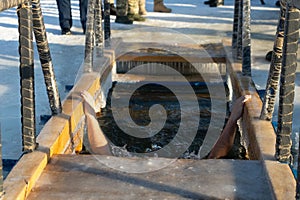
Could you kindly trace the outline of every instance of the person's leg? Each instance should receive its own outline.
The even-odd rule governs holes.
[[[140,15],[139,14],[139,0],[128,0],[128,18],[134,21],[145,21],[146,19]]]
[[[100,128],[99,124],[96,118],[94,102],[94,100],[90,94],[86,91],[84,91],[80,94],[83,98],[83,110],[86,117],[87,130],[88,134],[88,138],[90,146],[92,153],[103,155],[112,155],[111,150],[110,152],[109,144],[104,134]]]
[[[138,4],[139,2],[139,14],[142,15],[147,15],[147,12],[145,6],[145,2],[146,4],[145,0],[139,0]]]
[[[79,0],[80,14],[80,20],[82,25],[83,33],[85,33],[86,29],[87,14],[88,4],[88,0]]]
[[[211,7],[215,7],[219,6],[224,5],[224,0],[208,0],[203,2],[205,3],[203,4],[209,5]]]
[[[133,22],[133,20],[130,20],[127,15],[128,13],[128,0],[117,0],[116,3],[117,10],[116,14],[116,18],[115,22],[117,23],[128,24],[132,24]]]
[[[59,13],[59,21],[62,32],[62,34],[67,34],[67,35],[71,34],[71,32],[70,30],[72,26],[72,22],[71,5],[70,0],[56,0],[57,2],[58,9]]]
[[[244,105],[244,103],[248,101],[251,97],[250,95],[246,95],[237,99],[233,105],[231,113],[229,118],[221,134],[212,149],[208,156],[209,159],[215,159],[220,158],[226,156],[232,147],[234,142],[235,135],[235,131],[237,124],[237,120],[242,116]]]
[[[116,8],[114,4],[114,0],[110,0],[109,3],[110,1],[110,15],[116,15]]]
[[[163,12],[168,13],[172,12],[172,9],[168,8],[164,5],[163,0],[154,0],[154,9],[153,7],[154,12]]]

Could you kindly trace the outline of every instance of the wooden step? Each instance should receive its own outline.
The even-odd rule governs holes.
[[[96,159],[93,155],[55,155],[51,160],[34,187],[28,198],[29,200],[38,199],[48,200],[49,199],[103,199],[107,200],[130,199],[271,199],[272,195],[262,165],[260,161],[238,160],[204,160],[180,159],[170,163],[169,159],[163,158],[150,159],[142,158],[128,158],[100,156]],[[104,165],[99,159],[117,165],[125,161],[129,161],[132,165],[128,166],[131,170],[135,168],[140,169],[150,164],[154,166],[166,162],[170,164],[165,167],[155,171],[142,173],[128,173],[113,169]],[[125,165],[122,169],[126,169]]]

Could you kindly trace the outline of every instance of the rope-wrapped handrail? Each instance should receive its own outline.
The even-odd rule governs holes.
[[[61,113],[62,109],[62,107],[59,94],[58,89],[56,82],[51,56],[44,23],[40,4],[40,0],[32,0],[32,9],[33,19],[32,17],[33,23],[33,29],[35,36],[41,64],[43,73],[44,75],[44,79],[47,91],[48,98],[51,111],[52,111],[52,115],[55,115]]]
[[[242,64],[242,74],[245,76],[251,76],[251,32],[250,28],[251,22],[251,16],[250,18],[251,9],[250,0],[235,0],[234,6],[234,10],[233,31],[232,38],[233,58],[236,60],[241,62]]]
[[[297,55],[299,34],[300,18],[300,11],[287,2],[286,7],[286,13],[285,17],[283,50],[282,65],[280,80],[280,94],[279,98],[278,121],[278,125],[276,135],[276,157],[278,161],[285,162],[291,162],[291,138],[293,117],[293,113],[295,92],[295,82],[297,63]]]
[[[103,33],[102,20],[102,16],[101,12],[102,8],[102,0],[96,0],[95,11],[95,46],[97,49],[97,56],[103,56],[103,48],[104,40]]]
[[[276,38],[274,43],[271,62],[268,79],[266,86],[266,89],[263,101],[263,105],[260,118],[266,120],[272,120],[277,90],[280,82],[278,117],[277,127],[275,127],[276,133],[276,152],[275,156],[278,161],[288,163],[292,162],[291,149],[291,139],[293,119],[293,114],[295,91],[295,77],[297,65],[297,55],[299,34],[300,18],[300,12],[298,8],[294,7],[290,1],[282,0],[280,2],[281,9],[280,10],[280,16],[277,27]]]
[[[243,6],[243,20],[242,25],[243,23],[242,36],[242,74],[246,76],[251,76],[251,29],[250,27],[251,19],[250,15],[251,11],[251,7],[250,0],[242,0]]]
[[[34,151],[37,145],[36,140],[36,131],[35,108],[35,98],[34,75],[34,63],[33,44],[32,9],[31,2],[27,2],[19,6],[17,10],[19,23],[19,43],[20,65],[20,75],[21,95],[22,133],[23,152],[27,153],[28,152]]]
[[[88,11],[87,23],[86,38],[85,48],[84,67],[84,71],[87,72],[93,71],[93,61],[94,51],[96,48],[96,55],[99,56],[103,56],[104,42],[105,39],[105,46],[108,46],[107,41],[110,41],[110,7],[109,2],[108,0],[104,0],[104,30],[105,28],[104,35],[104,39],[103,36],[103,30],[102,19],[101,15],[102,1],[100,0],[89,0]]]
[[[16,7],[27,2],[29,2],[29,0],[1,0],[0,3],[0,12],[11,8]]]
[[[86,34],[85,48],[84,65],[84,71],[89,72],[91,72],[93,67],[93,53],[95,38],[95,6],[96,0],[89,0],[88,7],[87,17]]]
[[[260,118],[266,120],[272,120],[273,116],[276,98],[277,90],[278,92],[279,81],[282,65],[282,52],[284,36],[284,32],[285,16],[286,10],[285,5],[286,5],[285,1],[281,1],[282,6],[280,6],[280,14],[277,26],[276,36],[273,47],[273,51],[272,56],[269,72],[267,83],[263,100],[263,104]]]
[[[242,37],[243,23],[242,25],[243,17],[243,0],[236,0],[240,2],[237,4],[238,8],[238,27],[237,32],[238,30],[237,37],[237,45],[236,56],[237,60],[242,60]]]
[[[110,1],[108,0],[104,0],[104,32],[105,46],[108,47],[110,46],[111,28],[110,27]]]
[[[236,60],[237,56],[237,52],[236,52],[238,43],[237,39],[238,37],[238,33],[239,19],[238,21],[239,15],[239,10],[240,0],[235,0],[234,9],[233,29],[232,38],[232,49],[234,50],[233,55]]]

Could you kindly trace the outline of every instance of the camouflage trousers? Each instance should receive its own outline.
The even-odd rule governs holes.
[[[138,14],[139,10],[139,0],[128,0],[128,13],[131,14]]]
[[[138,8],[139,10],[138,4],[139,0],[116,0],[117,16],[126,16],[128,14],[137,14],[138,12]]]

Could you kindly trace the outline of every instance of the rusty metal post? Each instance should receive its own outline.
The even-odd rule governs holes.
[[[286,9],[284,38],[283,49],[282,68],[280,82],[280,93],[279,104],[278,121],[278,125],[276,141],[276,157],[278,161],[285,162],[291,162],[291,141],[290,137],[292,132],[293,110],[294,106],[295,82],[295,77],[297,65],[297,55],[299,34],[300,18],[300,14],[299,9],[296,8],[287,3]]]
[[[40,0],[32,0],[33,28],[34,33],[35,35],[37,46],[38,51],[43,73],[44,75],[44,79],[46,86],[47,92],[50,108],[52,112],[52,115],[55,115],[61,113],[62,109],[60,98],[53,68],[53,65],[51,57],[50,50],[48,43],[45,27],[43,18],[40,4]]]
[[[35,108],[35,99],[34,76],[34,64],[33,45],[32,22],[32,8],[31,1],[30,1],[19,6],[17,10],[19,23],[19,43],[20,65],[20,74],[21,96],[22,132],[23,153],[34,151],[37,145],[36,142],[36,131]]]
[[[110,1],[108,0],[104,0],[104,32],[105,42],[105,46],[108,47],[111,45],[110,42],[111,33],[110,20]]]
[[[93,68],[93,54],[95,39],[95,0],[89,0],[88,7],[87,19],[86,32],[85,52],[84,63],[84,71],[89,72],[91,72]]]
[[[243,23],[242,40],[242,74],[245,76],[251,76],[251,28],[250,30],[251,19],[250,15],[251,11],[251,5],[250,0],[243,0],[243,20],[242,25]]]
[[[279,81],[282,65],[282,52],[284,36],[284,29],[285,19],[286,7],[285,9],[286,4],[285,0],[281,2],[280,14],[277,26],[276,37],[273,47],[273,51],[272,56],[269,72],[266,88],[263,100],[263,104],[260,118],[264,120],[272,120],[273,115],[274,111],[275,102],[277,91],[278,91]]]

